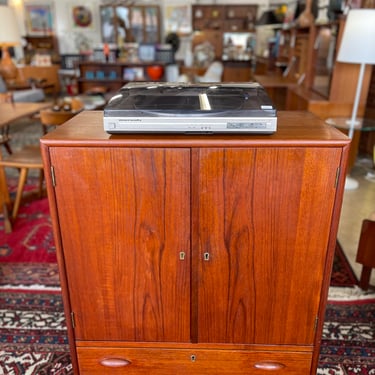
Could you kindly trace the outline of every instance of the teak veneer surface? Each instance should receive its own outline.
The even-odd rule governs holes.
[[[280,112],[277,132],[271,135],[109,135],[103,131],[103,112],[82,112],[43,138],[41,142],[61,277],[73,363],[77,374],[232,374],[288,374],[303,375],[315,373],[345,176],[345,171],[350,139],[307,112]]]
[[[278,116],[278,127],[276,132],[271,135],[190,135],[178,134],[170,135],[164,134],[160,135],[154,134],[112,135],[103,131],[103,111],[83,111],[52,133],[43,137],[43,143],[63,145],[66,141],[72,145],[77,146],[81,144],[86,146],[95,145],[96,141],[101,141],[101,145],[107,145],[106,141],[114,147],[119,142],[122,147],[129,147],[147,145],[154,147],[164,147],[170,145],[174,147],[190,147],[220,146],[223,141],[232,147],[241,147],[248,143],[260,146],[280,146],[284,143],[290,145],[313,145],[325,147],[344,145],[348,143],[348,138],[336,129],[327,125],[320,119],[307,111],[279,111]]]

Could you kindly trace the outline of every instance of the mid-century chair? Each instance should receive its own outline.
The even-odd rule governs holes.
[[[0,161],[0,167],[2,169],[1,173],[5,176],[4,168],[8,167],[11,168],[15,168],[19,170],[19,176],[17,190],[13,205],[11,217],[12,219],[16,218],[21,202],[24,187],[27,177],[29,169],[36,169],[40,170],[39,177],[38,195],[41,196],[42,192],[43,172],[43,167],[40,150],[39,146],[29,145],[17,151],[14,151],[9,155]],[[10,195],[6,186],[2,186],[3,194],[4,206],[3,208],[6,232],[11,232],[11,222],[8,214],[11,203]],[[5,177],[3,181],[6,181]]]
[[[43,179],[44,179],[42,158],[41,156],[40,145],[28,145],[21,149],[16,151],[0,160],[0,172],[3,177],[1,180],[5,181],[4,186],[0,186],[0,191],[3,197],[0,200],[4,202],[3,209],[5,224],[5,231],[8,232],[12,231],[11,219],[14,220],[17,216],[23,195],[24,188],[27,178],[29,170],[34,169],[39,170],[39,177],[38,196],[41,196],[43,192]],[[74,106],[74,111],[55,111],[48,109],[40,111],[40,121],[46,134],[48,126],[57,126],[62,124],[77,114],[79,110],[76,109],[77,102]],[[11,201],[5,178],[5,169],[6,167],[19,169],[19,177],[16,195],[14,200],[10,219],[8,213],[11,205]]]

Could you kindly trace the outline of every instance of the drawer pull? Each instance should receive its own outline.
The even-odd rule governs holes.
[[[130,366],[131,362],[125,359],[117,358],[105,358],[99,361],[102,366],[115,368],[128,366],[129,364]]]
[[[285,366],[285,365],[281,363],[275,362],[268,362],[264,361],[266,362],[258,362],[254,364],[254,366],[256,369],[272,371],[275,370],[280,370],[286,367]]]

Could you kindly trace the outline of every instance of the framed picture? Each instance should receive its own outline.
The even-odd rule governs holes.
[[[52,34],[53,30],[53,26],[52,5],[48,4],[26,4],[25,8],[26,28],[29,35],[47,35]]]
[[[89,29],[93,27],[93,13],[91,7],[87,5],[72,5],[71,10],[71,16],[73,28]]]

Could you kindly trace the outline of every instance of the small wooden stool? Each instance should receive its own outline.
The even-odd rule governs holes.
[[[356,259],[356,262],[362,264],[363,266],[359,282],[359,286],[364,290],[366,290],[369,288],[369,284],[372,268],[375,268],[375,221],[366,219],[362,221],[362,226]]]

